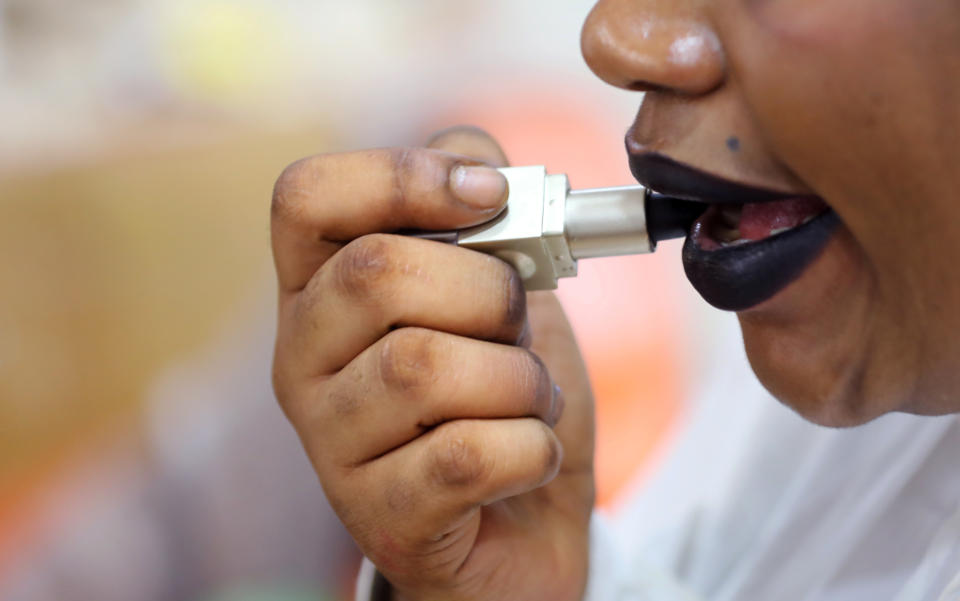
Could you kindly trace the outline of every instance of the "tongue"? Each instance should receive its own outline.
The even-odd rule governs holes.
[[[809,218],[814,217],[825,211],[828,207],[823,201],[817,198],[805,198],[772,202],[748,203],[743,205],[739,226],[740,238],[748,240],[760,240],[771,236],[772,231],[796,227]]]

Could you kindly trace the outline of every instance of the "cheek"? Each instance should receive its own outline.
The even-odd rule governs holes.
[[[723,21],[724,41],[744,100],[774,152],[809,185],[826,198],[841,201],[835,207],[858,236],[865,210],[856,204],[870,198],[870,213],[893,213],[896,207],[879,205],[903,179],[897,174],[877,167],[896,168],[917,157],[916,140],[933,138],[940,124],[927,117],[940,94],[916,72],[912,51],[921,35],[920,24],[907,20],[897,21],[899,6],[896,2],[877,3],[873,0],[839,0],[815,2],[793,0],[748,2],[746,10]]]
[[[937,186],[958,176],[955,159],[960,139],[960,27],[960,7],[949,10],[943,7],[960,3],[925,0],[837,0],[814,2],[806,0],[754,0],[743,5],[741,0],[729,0],[742,10],[719,16],[732,70],[745,102],[772,149],[791,170],[833,204],[858,239],[868,247],[888,246],[893,224],[901,222],[903,198],[939,197]],[[953,206],[935,219],[952,216]]]
[[[960,305],[960,279],[954,274],[960,259],[960,221],[957,204],[960,176],[955,160],[960,148],[960,78],[950,74],[960,73],[960,3],[935,0],[819,0],[717,0],[715,17],[730,63],[732,81],[772,154],[801,180],[830,203],[847,226],[842,245],[833,247],[789,290],[794,321],[760,313],[741,316],[750,362],[771,392],[814,421],[836,425],[859,423],[888,411],[907,407],[918,389],[932,395],[949,378],[931,379],[932,366],[960,360],[960,341],[948,333],[960,329],[960,312],[947,313],[942,307]]]
[[[872,271],[882,298],[901,307],[890,307],[891,315],[924,306],[932,295],[941,296],[945,283],[955,280],[948,265],[960,260],[960,221],[957,217],[956,192],[960,187],[956,158],[960,145],[960,78],[945,75],[960,72],[960,8],[960,3],[925,0],[837,0],[814,2],[806,0],[754,0],[734,19],[722,23],[732,66],[745,103],[775,156],[837,211],[866,259],[861,267]]]
[[[828,44],[833,40],[849,35],[850,29],[872,15],[881,14],[895,5],[887,1],[883,7],[873,0],[732,0],[744,6],[747,15],[761,26],[782,38],[790,38],[798,42],[814,45]]]

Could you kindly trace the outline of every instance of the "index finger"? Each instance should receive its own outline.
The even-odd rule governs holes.
[[[316,270],[346,242],[369,233],[396,231],[405,228],[436,229],[457,229],[482,223],[494,217],[503,208],[507,194],[507,181],[498,171],[467,157],[430,149],[400,148],[315,156],[295,163],[285,170],[275,185],[272,206],[271,229],[273,252],[281,290],[292,292],[302,290]]]

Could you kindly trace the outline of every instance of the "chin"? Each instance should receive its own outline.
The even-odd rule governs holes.
[[[841,229],[817,260],[793,283],[765,303],[738,314],[745,347],[751,366],[760,381],[771,394],[811,422],[828,427],[851,427],[864,424],[896,408],[890,406],[891,396],[885,377],[876,378],[880,358],[875,356],[876,346],[871,342],[877,308],[874,304],[873,286],[861,256],[846,231]]]
[[[867,405],[850,388],[848,375],[831,364],[807,360],[799,361],[781,348],[781,341],[777,337],[752,334],[745,327],[744,339],[748,357],[752,368],[762,385],[775,397],[810,422],[823,426],[838,428],[854,427],[866,423],[880,415],[868,409]]]
[[[874,361],[864,337],[843,336],[839,333],[812,343],[809,324],[799,323],[788,324],[767,322],[753,315],[739,315],[746,352],[752,368],[762,385],[775,397],[810,422],[827,427],[846,428],[862,425],[890,412],[900,410],[886,382],[874,382],[866,375],[874,371]]]

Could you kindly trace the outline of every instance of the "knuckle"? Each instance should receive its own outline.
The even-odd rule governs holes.
[[[285,406],[289,397],[285,374],[283,369],[280,364],[280,361],[275,358],[272,365],[271,374],[271,382],[274,395],[281,407]]]
[[[478,444],[468,436],[465,428],[451,424],[441,430],[432,449],[432,475],[439,484],[443,486],[465,487],[480,484],[485,480],[489,472],[489,467]]]
[[[337,255],[338,259],[335,264],[334,282],[338,289],[348,297],[360,300],[381,296],[388,290],[389,284],[396,272],[395,245],[389,236],[378,234],[371,234],[356,239],[343,248]]]
[[[399,392],[421,391],[436,380],[436,352],[437,336],[430,331],[417,328],[404,328],[391,333],[385,338],[380,350],[378,360],[378,370],[380,379],[385,388]]]
[[[394,210],[399,213],[421,210],[411,199],[430,197],[447,185],[449,172],[452,162],[448,157],[442,157],[434,151],[416,148],[395,148],[390,151],[391,171],[393,175],[393,194]]]
[[[275,219],[294,220],[304,211],[306,198],[310,189],[316,180],[311,165],[311,159],[301,159],[285,168],[274,184],[271,207],[271,213]]]
[[[300,377],[290,361],[292,353],[281,332],[279,333],[276,341],[270,374],[273,393],[280,407],[289,415],[299,393],[306,383],[304,379]]]
[[[411,183],[414,179],[418,161],[417,159],[418,155],[413,149],[404,147],[392,149],[390,153],[390,160],[392,168],[393,180],[392,186],[393,190],[392,197],[397,206],[396,209],[401,209],[408,204],[407,201],[411,193]]]

